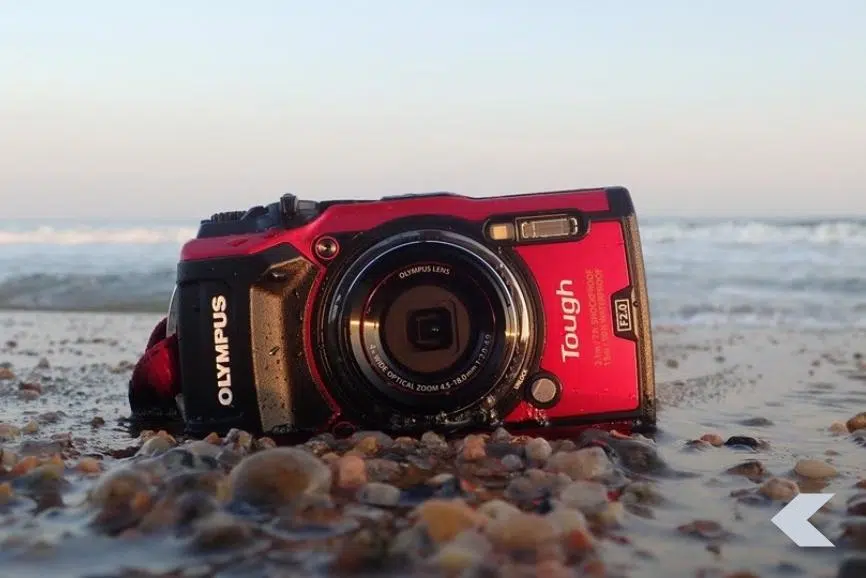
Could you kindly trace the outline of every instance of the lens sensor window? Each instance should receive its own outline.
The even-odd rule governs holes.
[[[407,340],[417,351],[435,351],[450,350],[455,343],[459,349],[459,344],[453,312],[455,305],[452,301],[449,305],[418,310],[410,312],[407,319]]]

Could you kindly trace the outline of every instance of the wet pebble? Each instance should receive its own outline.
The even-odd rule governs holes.
[[[848,426],[843,422],[838,421],[831,423],[828,429],[831,433],[839,435],[844,435],[849,433]]]
[[[753,449],[761,448],[763,444],[753,437],[743,436],[731,436],[724,443],[725,446],[734,447],[741,446]]]
[[[738,422],[741,425],[749,427],[766,427],[774,425],[772,421],[766,418],[762,417],[754,417],[745,419]]]
[[[222,445],[239,456],[244,456],[250,453],[252,450],[254,438],[249,432],[235,428],[231,428],[222,441]]]
[[[523,460],[518,456],[514,454],[510,454],[505,456],[501,459],[501,463],[505,470],[511,472],[515,472],[523,469],[524,465]]]
[[[392,482],[399,478],[402,470],[400,464],[391,460],[379,458],[366,459],[366,468],[368,480],[378,482]]]
[[[557,530],[549,518],[535,513],[520,512],[504,519],[491,521],[487,526],[485,532],[491,542],[496,548],[509,553],[528,557],[532,562],[534,558],[555,558],[562,554],[559,547]]]
[[[715,540],[723,537],[727,534],[724,529],[718,522],[710,520],[695,520],[693,522],[679,526],[678,529],[681,533],[707,540]]]
[[[571,483],[562,490],[560,497],[560,501],[565,505],[589,514],[600,512],[608,504],[608,493],[605,486],[596,482],[582,480]]]
[[[433,542],[440,544],[453,540],[461,532],[481,527],[484,522],[484,517],[460,500],[431,499],[418,506],[414,513],[418,524],[422,527]]]
[[[332,484],[332,471],[322,460],[303,450],[289,447],[280,447],[255,453],[243,459],[231,473],[230,479],[232,499],[263,508],[270,508],[296,504],[309,496],[328,494]]]
[[[853,516],[866,516],[866,494],[858,494],[850,499],[847,504],[847,514]]]
[[[14,494],[14,490],[9,482],[0,483],[0,506],[7,504],[12,501]]]
[[[366,455],[373,455],[382,450],[387,450],[393,447],[395,441],[389,436],[383,432],[373,431],[360,431],[354,433],[349,440],[356,450]]]
[[[565,473],[574,480],[589,480],[603,476],[612,470],[612,463],[602,448],[598,447],[590,447],[574,451],[560,451],[552,455],[547,463],[547,470],[557,473]]]
[[[21,430],[13,425],[5,423],[0,423],[0,442],[4,442],[13,441],[18,438],[21,434]]]
[[[861,429],[866,429],[866,412],[862,412],[857,414],[851,418],[846,422],[846,426],[849,432],[854,432]]]
[[[704,441],[715,447],[720,447],[724,445],[724,439],[720,435],[713,433],[708,433],[701,436],[700,440]]]
[[[350,454],[338,458],[334,463],[334,467],[336,483],[339,488],[351,490],[356,489],[367,483],[368,479],[365,461],[360,456]]]
[[[431,431],[423,433],[420,439],[420,444],[429,449],[439,451],[447,450],[448,445],[445,439],[440,435]]]
[[[512,441],[512,437],[511,433],[507,431],[504,427],[498,427],[490,434],[490,441],[494,443],[508,443]]]
[[[453,542],[445,545],[435,554],[431,561],[436,566],[447,576],[460,576],[474,568],[480,566],[483,560],[483,555],[475,549],[468,545]]]
[[[808,459],[797,461],[794,470],[797,474],[805,478],[816,479],[820,479],[834,477],[838,474],[835,467],[827,463],[820,460]]]
[[[763,483],[758,490],[760,494],[772,500],[777,501],[787,502],[793,499],[799,492],[798,484],[794,481],[782,478],[774,477]]]
[[[498,499],[494,499],[485,502],[480,505],[477,510],[479,513],[492,520],[502,520],[514,515],[521,511],[518,507],[504,500]]]
[[[545,438],[533,438],[526,443],[525,448],[525,454],[528,461],[534,465],[544,465],[551,455],[553,451],[550,443]]]
[[[482,435],[470,435],[465,437],[461,445],[460,456],[464,461],[476,461],[481,460],[487,457],[486,446],[486,441]]]
[[[157,456],[166,452],[177,445],[176,441],[171,437],[167,435],[158,435],[150,438],[142,444],[137,453],[138,456],[152,457]]]
[[[767,473],[767,472],[763,464],[757,460],[749,460],[733,466],[726,470],[728,474],[746,477],[752,480],[758,480],[764,477]]]
[[[400,502],[401,492],[397,487],[386,483],[374,482],[370,482],[361,487],[357,495],[357,499],[361,502],[369,505],[386,507],[395,506]]]
[[[229,515],[218,512],[198,521],[193,535],[190,542],[192,548],[199,551],[216,551],[221,552],[246,545],[253,537],[252,530],[248,524]]]
[[[102,469],[101,461],[91,457],[85,457],[80,459],[76,466],[76,470],[81,473],[89,475],[101,473]]]

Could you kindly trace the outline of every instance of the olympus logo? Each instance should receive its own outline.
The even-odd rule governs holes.
[[[560,300],[560,307],[563,324],[564,334],[564,341],[561,345],[561,353],[563,364],[570,358],[580,357],[579,346],[579,338],[577,332],[578,323],[577,318],[581,309],[580,301],[575,297],[573,292],[570,288],[574,283],[570,280],[562,280],[556,293]]]
[[[230,348],[226,329],[227,324],[227,316],[226,311],[227,301],[224,295],[217,295],[211,299],[213,336],[217,384],[218,388],[217,395],[219,403],[224,406],[230,406],[233,401],[233,394],[231,386]]]

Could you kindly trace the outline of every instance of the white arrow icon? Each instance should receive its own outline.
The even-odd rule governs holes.
[[[834,547],[836,546],[809,522],[809,518],[813,515],[835,495],[832,493],[800,493],[770,520],[776,526],[794,542],[801,547]]]

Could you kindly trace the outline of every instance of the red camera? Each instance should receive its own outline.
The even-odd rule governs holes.
[[[611,424],[626,429],[653,428],[656,417],[650,319],[638,225],[629,191],[613,187],[480,198],[444,193],[399,196],[370,201],[303,201],[286,194],[280,201],[241,212],[219,213],[202,222],[197,237],[184,245],[167,319],[156,329],[130,383],[130,401],[135,415],[178,412],[193,435],[238,428],[265,435],[381,429],[395,435],[489,429],[502,425],[512,430]]]

